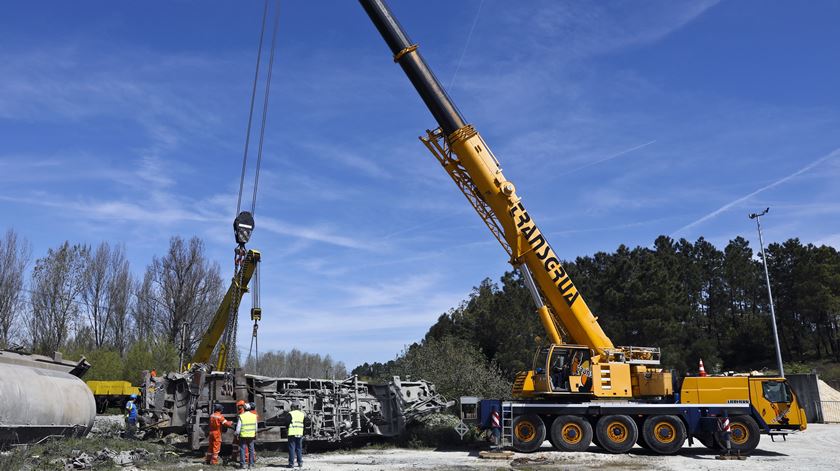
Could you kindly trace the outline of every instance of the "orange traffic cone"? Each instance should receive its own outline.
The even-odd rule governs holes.
[[[700,359],[699,364],[699,376],[701,377],[705,377],[707,376],[702,359]]]

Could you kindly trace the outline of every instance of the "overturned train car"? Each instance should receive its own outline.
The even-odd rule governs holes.
[[[247,374],[238,368],[230,372],[210,371],[206,366],[198,365],[185,374],[170,373],[162,377],[145,376],[141,400],[142,426],[147,434],[162,435],[173,433],[186,434],[192,450],[207,446],[208,419],[214,404],[222,404],[225,417],[233,421],[236,416],[236,401],[255,402],[258,419],[258,443],[284,443],[287,437],[282,418],[296,402],[312,421],[305,433],[308,441],[335,442],[365,437],[393,437],[402,433],[408,423],[426,414],[441,411],[451,404],[435,391],[434,385],[425,381],[403,381],[398,376],[386,384],[374,384],[357,380],[356,376],[343,380],[333,380],[302,378],[278,378]],[[227,430],[223,436],[223,443],[232,443],[233,431]]]
[[[80,378],[92,366],[83,358],[78,361],[63,360],[59,352],[50,357],[0,349],[0,426],[0,448],[15,445],[40,441],[48,437],[84,437],[91,430],[96,414],[96,407],[92,392]]]

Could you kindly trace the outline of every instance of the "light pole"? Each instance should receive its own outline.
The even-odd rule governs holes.
[[[782,360],[779,340],[776,322],[773,298],[772,294],[766,255],[764,250],[763,241],[760,223],[760,217],[766,215],[769,211],[769,207],[760,213],[751,213],[748,218],[756,220],[764,269],[770,306],[772,328],[774,337],[777,361],[780,376],[784,378],[785,376]]]

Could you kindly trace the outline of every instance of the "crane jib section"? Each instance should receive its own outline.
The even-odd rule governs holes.
[[[453,154],[447,160],[456,162],[466,171],[459,177],[468,181],[459,185],[473,188],[473,193],[480,195],[504,233],[503,237],[514,266],[525,264],[532,274],[556,323],[564,328],[573,343],[590,346],[601,353],[614,347],[562,265],[559,258],[522,203],[513,184],[505,178],[494,155],[480,135],[472,126],[468,125],[444,138],[440,132],[429,133],[428,139],[447,140],[447,146],[434,146],[430,149],[444,147]],[[477,211],[482,218],[487,217],[482,212]],[[446,159],[437,158],[444,164]],[[452,171],[449,176],[456,177]]]
[[[567,305],[571,308],[580,297],[578,290],[562,266],[556,255],[521,203],[518,203],[509,210],[510,216],[515,219],[517,228],[521,231],[522,236],[527,240],[530,249],[542,263],[542,267],[550,276],[556,287],[561,293]]]

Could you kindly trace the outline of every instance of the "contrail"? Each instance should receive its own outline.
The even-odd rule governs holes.
[[[451,92],[453,90],[456,78],[461,66],[474,31],[478,21],[481,10],[484,4],[484,0],[481,0],[477,11],[471,27],[469,31],[467,39],[465,45],[458,62],[447,90]]]
[[[655,140],[652,140],[652,141],[636,146],[600,159],[594,161],[586,164],[580,167],[562,173],[559,175],[567,175],[590,167],[607,161],[612,160],[621,156],[634,151],[648,146],[658,141]]]
[[[733,207],[749,199],[758,194],[782,184],[812,169],[821,163],[836,156],[840,155],[840,148],[839,148],[826,155],[816,160],[795,172],[754,191],[729,203],[682,227],[671,234],[672,236],[695,226],[715,217]]]

